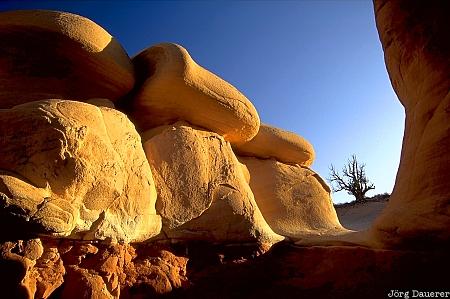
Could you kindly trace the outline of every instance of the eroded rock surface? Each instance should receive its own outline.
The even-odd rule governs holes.
[[[269,227],[260,212],[248,185],[241,166],[233,152],[229,143],[225,141],[223,137],[215,133],[193,128],[184,122],[169,126],[161,127],[144,134],[144,148],[153,172],[158,194],[156,208],[163,220],[163,231],[169,238],[190,239],[200,239],[213,241],[228,242],[272,241],[281,239]]]
[[[241,245],[236,247],[195,244],[162,245],[145,243],[135,244],[97,244],[92,242],[40,239],[32,239],[0,243],[0,265],[4,271],[0,271],[2,294],[5,298],[81,298],[256,298],[292,297],[305,298],[386,298],[392,290],[410,290],[444,290],[448,280],[443,274],[450,265],[448,254],[441,252],[382,250],[358,247],[331,246],[327,247],[300,247],[285,242],[277,243],[269,252],[258,256],[254,249]]]
[[[337,219],[326,183],[308,167],[315,160],[312,145],[297,135],[259,123],[255,108],[238,90],[194,62],[185,49],[175,44],[160,44],[143,51],[133,59],[140,80],[129,97],[118,100],[132,89],[134,83],[133,66],[120,45],[99,26],[85,18],[62,12],[26,11],[0,13],[0,109],[0,132],[0,296],[12,298],[144,298],[160,296],[174,298],[247,298],[302,297],[309,298],[378,298],[387,296],[392,289],[441,289],[449,283],[444,273],[450,266],[447,247],[450,239],[449,131],[449,2],[406,0],[393,1],[375,0],[376,18],[392,83],[406,111],[406,126],[401,163],[395,189],[386,210],[368,234],[343,231]],[[132,117],[144,132],[144,153],[140,137],[127,117],[113,108],[115,103],[122,108],[127,99]],[[283,239],[286,235],[297,242],[280,242],[267,252],[273,244]],[[240,164],[231,148],[230,141],[242,156]],[[402,247],[409,249],[423,248],[428,251],[398,250]],[[64,100],[31,101],[57,97]],[[374,249],[369,246],[395,248],[391,250]],[[91,103],[72,102],[67,98]]]
[[[260,121],[256,110],[250,101],[232,85],[200,66],[192,59],[186,49],[178,45],[166,43],[153,46],[143,51],[133,58],[133,62],[136,68],[139,78],[143,82],[133,99],[131,116],[139,128],[144,131],[154,127],[171,124],[179,120],[185,120],[192,124],[205,128],[222,136],[228,141],[235,143],[248,141],[258,133]]]
[[[234,146],[234,150],[240,155],[247,156],[256,157],[265,159],[272,158],[285,163],[300,164],[298,165],[309,166],[313,163],[315,156],[314,148],[306,139],[292,132],[287,131],[262,123],[256,136],[248,142]]]
[[[146,298],[169,293],[175,289],[188,286],[186,269],[188,258],[180,255],[175,255],[163,246],[145,244],[132,246],[128,244],[99,244],[88,242],[48,239],[32,239],[0,243],[0,256],[2,296],[6,298],[47,298],[51,296],[59,298],[142,298]]]
[[[428,247],[431,243],[450,244],[450,171],[450,157],[449,153],[450,143],[450,58],[450,17],[450,1],[428,1],[406,0],[393,1],[377,0],[374,2],[377,26],[384,51],[386,64],[393,87],[405,109],[406,119],[401,159],[395,187],[386,209],[376,221],[372,234],[382,246],[409,246]]]
[[[111,35],[98,25],[89,19],[69,13],[43,10],[21,10],[0,13],[0,108],[9,108],[22,103],[38,100],[53,98],[82,101],[89,98],[107,98],[114,101],[129,92],[134,87],[134,78],[133,67],[130,59],[122,47]]]
[[[41,234],[86,239],[114,239],[128,242],[144,240],[158,233],[160,228],[160,217],[156,215],[155,207],[156,193],[150,169],[143,150],[140,137],[127,117],[116,110],[78,102],[55,100],[48,100],[23,104],[10,109],[0,110],[0,203],[3,223],[8,226],[16,226],[15,234]],[[9,234],[5,230],[2,235]]]
[[[48,298],[57,288],[61,286],[64,280],[63,278],[66,272],[57,249],[53,244],[42,244],[41,239],[32,239],[28,240],[21,240],[4,242],[0,244],[1,255],[0,259],[1,275],[2,296],[6,296],[6,298]]]
[[[311,235],[336,234],[343,230],[339,222],[331,199],[329,187],[318,174],[306,167],[297,165],[288,165],[272,159],[262,159],[247,157],[239,157],[240,161],[247,166],[250,176],[250,186],[262,215],[269,225],[276,233],[293,238],[303,238]]]

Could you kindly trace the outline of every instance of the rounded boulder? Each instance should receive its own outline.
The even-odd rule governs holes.
[[[196,63],[185,49],[177,44],[165,43],[156,45],[145,50],[133,58],[138,78],[142,83],[131,102],[131,115],[138,127],[143,131],[158,126],[172,124],[179,120],[186,121],[194,125],[205,128],[222,136],[231,143],[236,143],[248,141],[256,135],[260,124],[258,113],[252,103],[238,90],[230,84]]]
[[[287,163],[298,164],[304,166],[309,166],[313,163],[315,156],[315,152],[312,144],[302,137],[292,132],[287,131],[265,124],[261,124],[258,134],[253,139],[248,142],[234,146],[234,150],[240,155],[244,156],[248,156],[266,159],[273,158],[281,162]]]
[[[159,233],[161,226],[161,217],[156,215],[155,204],[157,195],[151,171],[145,156],[140,137],[127,117],[117,110],[73,101],[48,100],[32,102],[16,106],[11,109],[0,109],[0,212],[1,224],[15,227],[15,234],[38,234],[87,240],[114,240],[127,242],[142,241]],[[7,230],[0,235],[8,234]]]
[[[53,98],[84,101],[89,98],[107,98],[114,101],[128,93],[134,86],[134,72],[130,58],[120,44],[104,29],[92,21],[84,17],[66,12],[39,10],[20,10],[0,13],[0,87],[0,108],[10,108],[16,105],[32,101]]]

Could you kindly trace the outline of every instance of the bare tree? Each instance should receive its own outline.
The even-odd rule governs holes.
[[[351,159],[348,160],[342,171],[342,175],[337,171],[333,165],[330,166],[330,176],[328,179],[332,186],[332,190],[336,192],[344,190],[349,194],[354,196],[356,198],[356,202],[361,202],[365,200],[365,194],[370,190],[376,189],[375,188],[374,184],[369,181],[366,176],[365,169],[365,164],[358,163],[356,155],[352,155]]]

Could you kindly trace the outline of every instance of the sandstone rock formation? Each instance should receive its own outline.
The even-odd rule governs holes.
[[[273,159],[260,159],[248,157],[240,157],[239,160],[246,165],[250,174],[250,186],[262,215],[269,225],[276,233],[293,238],[303,238],[313,235],[336,234],[343,231],[338,219],[331,199],[329,187],[318,174],[304,166],[284,164]]]
[[[234,87],[196,63],[185,49],[179,45],[166,43],[156,45],[140,53],[132,59],[137,71],[138,80],[142,80],[142,85],[138,90],[133,99],[131,115],[137,126],[143,131],[157,126],[171,124],[179,120],[184,120],[224,136],[225,140],[235,143],[248,141],[256,135],[260,124],[259,117],[252,103]]]
[[[382,250],[368,248],[335,246],[325,247],[300,247],[284,242],[278,243],[267,253],[257,256],[242,245],[235,248],[183,244],[180,249],[149,243],[127,244],[93,244],[76,241],[41,239],[30,239],[0,243],[0,287],[4,298],[115,298],[227,298],[272,298],[276,297],[321,298],[378,298],[387,297],[391,290],[444,290],[449,279],[443,274],[450,265],[448,254],[441,252]]]
[[[315,156],[314,148],[306,139],[294,133],[270,126],[262,123],[256,136],[248,142],[234,146],[234,150],[240,155],[262,158],[274,158],[279,161],[286,163],[298,164],[305,166],[309,166],[313,163]]]
[[[10,241],[2,243],[0,246],[1,258],[0,265],[2,269],[1,281],[2,291],[2,296],[9,298],[48,298],[56,289],[62,285],[65,270],[57,250],[53,246],[44,247],[40,239],[31,239],[29,240],[19,240],[14,242]]]
[[[106,31],[87,19],[67,13],[44,11],[24,11],[0,13],[0,109],[0,132],[0,298],[145,298],[161,296],[173,298],[256,298],[290,297],[321,298],[379,298],[387,295],[391,289],[439,289],[448,284],[448,278],[440,274],[450,267],[447,247],[450,243],[449,185],[450,147],[449,100],[449,2],[406,0],[391,1],[375,0],[377,23],[391,80],[406,111],[406,126],[401,163],[395,188],[387,208],[369,232],[354,233],[341,228],[331,201],[327,184],[309,167],[315,158],[312,145],[298,135],[259,123],[259,117],[253,105],[235,88],[195,63],[183,47],[173,44],[157,44],[133,58],[139,83],[134,84],[133,66],[124,50]],[[115,105],[127,110],[143,131],[143,141],[126,115],[114,109]],[[237,158],[230,144],[241,157]]]
[[[375,223],[372,234],[376,241],[384,246],[408,246],[429,247],[430,243],[450,244],[450,171],[450,157],[448,152],[450,147],[450,93],[450,41],[449,37],[450,21],[450,3],[446,1],[429,1],[407,0],[392,1],[374,0],[377,26],[384,51],[386,64],[392,84],[406,112],[406,120],[401,159],[395,187],[387,207]]]
[[[2,220],[7,225],[22,225],[23,229],[14,233],[33,233],[87,239],[115,239],[128,242],[144,240],[158,233],[160,228],[160,217],[155,214],[156,193],[150,169],[141,145],[141,139],[126,116],[116,110],[78,102],[55,100],[47,100],[23,104],[10,109],[0,110],[0,201]]]
[[[271,230],[260,213],[239,162],[232,151],[230,144],[221,136],[215,133],[193,128],[184,122],[169,126],[159,127],[144,134],[144,147],[154,175],[158,196],[156,208],[163,220],[163,231],[168,238],[209,240],[213,242],[238,242],[263,241],[268,242],[283,239]]]
[[[0,272],[0,286],[2,290],[2,296],[6,298],[46,298],[50,296],[60,298],[136,298],[136,295],[146,297],[167,294],[173,290],[187,285],[186,271],[188,258],[172,254],[163,247],[144,243],[140,245],[118,244],[94,244],[77,241],[42,239],[31,239],[0,243],[0,266],[3,271]]]
[[[40,10],[14,11],[0,13],[0,108],[7,108],[30,101],[53,98],[82,101],[89,98],[107,98],[114,101],[129,92],[134,87],[134,80],[133,67],[131,61],[119,43],[102,28],[90,20],[70,13]]]

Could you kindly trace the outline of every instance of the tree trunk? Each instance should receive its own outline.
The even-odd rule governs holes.
[[[361,203],[359,202],[363,202],[365,201],[365,197],[364,194],[355,194],[356,202]]]

